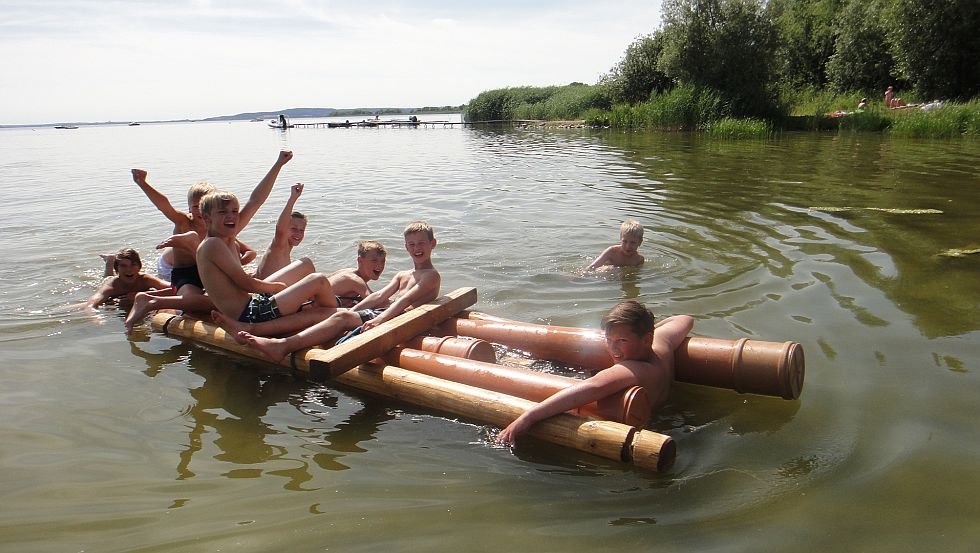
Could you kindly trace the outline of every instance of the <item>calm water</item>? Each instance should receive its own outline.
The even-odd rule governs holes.
[[[0,130],[0,279],[0,336],[3,384],[0,395],[0,542],[4,551],[694,551],[975,551],[980,540],[980,448],[976,428],[980,390],[980,254],[952,258],[944,251],[980,248],[980,143],[973,141],[904,141],[865,135],[788,135],[773,141],[718,142],[681,134],[627,134],[581,130],[369,129],[269,129],[262,122]],[[101,279],[99,253],[133,245],[152,270],[155,245],[170,228],[130,179],[129,167],[147,168],[150,182],[181,206],[188,184],[203,178],[245,197],[284,147],[296,152],[271,197],[242,237],[264,249],[292,181],[307,184],[297,207],[311,216],[306,242],[296,249],[326,271],[353,264],[356,239],[379,238],[390,248],[387,277],[411,264],[400,244],[403,224],[420,217],[434,223],[439,243],[434,256],[446,289],[477,286],[480,310],[520,320],[595,327],[601,314],[621,298],[638,298],[660,314],[693,313],[699,336],[801,341],[808,359],[802,398],[796,402],[677,384],[669,404],[650,425],[678,440],[677,464],[662,475],[528,441],[513,451],[488,444],[493,428],[341,388],[294,381],[266,365],[168,338],[142,327],[130,338],[122,332],[123,313],[109,307],[94,318],[62,308],[87,297]],[[637,218],[646,227],[646,266],[634,273],[582,278],[574,273],[617,237],[624,218]]]

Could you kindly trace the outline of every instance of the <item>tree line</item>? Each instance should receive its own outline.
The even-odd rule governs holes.
[[[878,99],[889,84],[922,102],[935,99],[964,101],[980,95],[980,0],[663,0],[661,27],[631,43],[618,63],[593,86],[574,83],[565,87],[520,87],[484,92],[467,105],[467,119],[491,119],[551,112],[551,118],[577,118],[590,109],[611,110],[618,104],[636,105],[679,89],[710,97],[722,117],[757,117],[772,120],[788,113],[807,95],[830,93]],[[554,95],[564,95],[548,109],[532,106],[550,101]]]

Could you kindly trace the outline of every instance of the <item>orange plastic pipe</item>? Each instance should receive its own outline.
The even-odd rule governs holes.
[[[787,399],[798,399],[802,390],[805,371],[805,362],[802,346],[795,342],[770,342],[744,339],[732,340],[695,337],[688,337],[675,352],[675,377],[676,381],[730,389],[742,393],[752,393],[781,397]],[[454,317],[437,326],[438,331],[445,334],[479,338],[525,352],[535,357],[588,368],[603,368],[611,365],[612,361],[606,350],[603,333],[586,329],[532,324],[486,316],[476,312],[465,312],[466,318]]]
[[[492,362],[455,356],[451,353],[488,349],[493,356],[492,347],[486,341],[457,338],[438,338],[429,337],[415,341],[417,345],[430,351],[400,347],[392,350],[384,357],[387,363],[412,371],[537,402],[542,401],[556,392],[582,381],[578,379],[513,367],[502,366]],[[583,406],[571,412],[591,418],[614,421],[643,428],[649,421],[653,405],[644,387],[634,386],[621,392]],[[440,352],[449,350],[450,354]]]

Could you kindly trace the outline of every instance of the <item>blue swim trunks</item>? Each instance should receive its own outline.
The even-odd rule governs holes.
[[[248,323],[256,323],[263,322],[275,319],[281,316],[276,300],[271,294],[265,293],[257,293],[252,296],[239,318],[239,322]]]

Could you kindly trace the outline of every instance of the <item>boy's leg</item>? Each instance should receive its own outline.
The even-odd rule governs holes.
[[[304,277],[313,273],[315,269],[311,259],[304,257],[292,262],[268,276],[262,279],[269,282],[282,282],[289,286],[298,282]]]
[[[296,283],[273,295],[281,314],[286,315],[298,312],[304,303],[311,299],[317,307],[338,308],[339,304],[328,279],[323,273],[313,273],[304,277]]]
[[[216,310],[212,310],[212,320],[232,336],[236,336],[240,332],[244,331],[257,336],[281,336],[301,331],[325,320],[339,310],[335,308],[322,308],[313,306],[306,308],[299,312],[286,315],[271,320],[258,323],[244,323],[235,318],[222,313]]]
[[[290,353],[303,349],[331,342],[344,332],[361,324],[360,317],[354,312],[345,310],[338,312],[315,325],[286,338],[268,338],[254,335],[244,331],[239,333],[238,337],[253,346],[269,359],[278,363]]]
[[[160,296],[145,292],[138,292],[134,298],[132,307],[124,323],[127,334],[131,332],[135,324],[151,311],[162,309],[172,309],[195,312],[202,312],[206,313],[214,308],[213,304],[208,296],[201,294],[173,295]],[[180,288],[183,290],[191,285]]]

